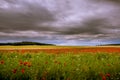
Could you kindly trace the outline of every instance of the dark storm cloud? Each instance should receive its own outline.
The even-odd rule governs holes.
[[[106,23],[104,22],[107,22],[103,19],[98,19],[100,18],[96,19],[94,18],[92,19],[87,20],[81,25],[79,25],[67,28],[60,32],[62,34],[69,35],[82,34],[80,33],[84,34],[82,33],[93,34],[93,35],[96,34],[102,34],[103,32],[102,33],[101,28],[103,28],[107,25],[105,25]]]
[[[120,0],[94,0],[92,1],[101,2],[110,2],[118,4],[120,4]]]
[[[9,40],[56,40],[60,40],[64,42],[63,40],[71,40],[67,42],[72,42],[76,44],[80,41],[82,41],[89,42],[89,41],[93,42],[98,40],[107,40],[120,39],[119,34],[120,36],[120,13],[120,6],[118,5],[120,2],[119,0],[70,0],[58,0],[60,1],[52,0],[5,0],[1,0],[0,3],[0,41]]]
[[[37,5],[29,3],[22,1],[20,4],[20,0],[5,0],[7,1],[3,3],[6,4],[6,7],[3,6],[3,8],[0,8],[0,31],[3,32],[11,32],[18,31],[33,30],[38,30],[42,31],[51,30],[51,28],[44,26],[37,26],[36,23],[42,24],[40,23],[54,21],[55,19],[52,13],[45,8],[39,5]],[[14,6],[15,5],[17,6]],[[20,7],[17,7],[18,6]]]

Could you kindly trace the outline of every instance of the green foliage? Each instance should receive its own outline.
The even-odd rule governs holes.
[[[54,54],[50,54],[40,53],[34,54],[30,53],[30,54],[26,53],[22,54],[19,54],[19,52],[14,52],[16,53],[5,54],[7,53],[0,53],[0,80],[102,80],[102,77],[105,76],[107,80],[115,80],[120,79],[120,56],[116,54],[99,53],[97,54],[75,54],[77,55],[71,54],[60,54],[58,55]]]

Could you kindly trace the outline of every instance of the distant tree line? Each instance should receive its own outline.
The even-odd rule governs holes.
[[[0,45],[11,45],[15,46],[26,45],[54,45],[52,44],[40,43],[36,42],[32,42],[22,41],[24,42],[20,42],[8,43],[0,43]]]
[[[102,45],[96,45],[99,46],[120,46],[120,44],[104,44]]]

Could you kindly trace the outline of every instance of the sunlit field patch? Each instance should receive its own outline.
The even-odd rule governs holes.
[[[0,50],[0,80],[120,80],[120,57],[119,52],[120,54],[120,49],[115,47],[101,47],[97,48],[93,47],[81,48],[70,48],[66,47],[68,48],[52,49],[18,49],[4,50]]]

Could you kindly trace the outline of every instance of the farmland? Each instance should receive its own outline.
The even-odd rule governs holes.
[[[108,47],[87,47],[67,46],[23,46],[0,46],[0,80],[120,80],[120,47],[116,47],[112,46]]]

